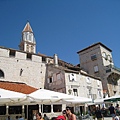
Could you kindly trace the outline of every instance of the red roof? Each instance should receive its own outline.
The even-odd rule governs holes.
[[[37,90],[37,89],[31,86],[27,85],[24,83],[14,82],[4,81],[0,81],[0,88],[13,91],[22,93],[27,94],[29,94]]]
[[[23,32],[33,32],[31,27],[29,23],[28,21],[23,30]]]

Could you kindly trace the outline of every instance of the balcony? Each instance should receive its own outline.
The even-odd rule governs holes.
[[[117,66],[112,65],[108,65],[107,67],[106,65],[106,70],[108,83],[109,84],[117,85],[117,82],[120,78],[120,68],[115,67]]]
[[[111,71],[115,72],[119,72],[117,73],[120,74],[120,68],[119,68],[115,66],[110,64],[111,65],[105,66],[106,68],[106,73],[113,72]]]

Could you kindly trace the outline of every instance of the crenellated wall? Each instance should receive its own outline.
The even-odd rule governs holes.
[[[27,54],[29,54],[24,52],[19,51],[15,51],[13,50],[15,53],[15,57],[14,55],[10,55],[10,49],[0,48],[0,71],[1,69],[4,73],[4,78],[1,80],[6,81],[19,82],[23,82],[27,84],[36,88],[44,88],[44,84],[46,72],[46,66],[45,62],[42,62],[42,56],[34,55],[36,54],[31,54],[30,57],[27,58]]]

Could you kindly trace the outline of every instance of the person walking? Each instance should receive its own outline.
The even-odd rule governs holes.
[[[115,109],[112,103],[111,106],[109,108],[110,114],[112,118],[112,120],[114,120],[114,118],[116,115],[115,116],[116,112],[115,114]]]
[[[120,108],[118,103],[115,108],[116,115],[119,116],[120,114]]]
[[[100,106],[97,106],[95,112],[95,116],[97,119],[98,120],[104,120],[103,114],[102,113],[99,107]]]
[[[68,118],[68,120],[76,120],[76,115],[71,112],[71,108],[68,106],[66,107],[66,111]]]

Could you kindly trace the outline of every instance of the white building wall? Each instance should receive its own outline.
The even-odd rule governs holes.
[[[33,55],[31,60],[26,59],[26,55],[27,55],[26,53],[18,52],[16,50],[16,54],[15,58],[13,55],[13,57],[9,57],[9,50],[0,48],[0,69],[4,72],[5,78],[4,77],[3,81],[22,82],[23,82],[27,84],[36,88],[44,88],[44,84],[46,72],[46,64],[44,63],[42,63],[41,58],[42,60],[41,56]]]
[[[17,59],[26,60],[26,54],[21,52],[17,52],[16,50],[16,53],[15,58]]]
[[[106,66],[111,64],[114,65],[113,60],[112,61],[112,63],[109,59],[108,57],[109,55],[111,59],[112,59],[112,55],[111,52],[104,48],[105,47],[100,46],[101,53],[103,60],[102,58],[103,62],[103,65]],[[103,56],[103,53],[107,53],[106,54],[107,59],[106,60]]]
[[[8,55],[9,51],[8,49],[1,48],[3,49],[0,49],[0,57],[9,57],[9,53]]]
[[[102,98],[103,96],[103,90],[101,81],[100,81],[97,79],[87,76],[80,74],[78,74],[74,73],[76,77],[76,81],[71,81],[69,78],[69,77],[71,73],[65,73],[66,88],[66,93],[69,94],[69,90],[71,89],[72,93],[71,91],[71,95],[74,95],[73,90],[73,89],[77,89],[78,93],[78,96],[85,97],[91,97],[89,96],[89,92],[88,88],[91,88],[91,94],[95,94],[97,100],[97,98],[101,98],[100,97],[98,93],[98,90],[102,91],[101,92],[102,97],[101,95]],[[88,77],[90,81],[90,82],[87,81]]]

